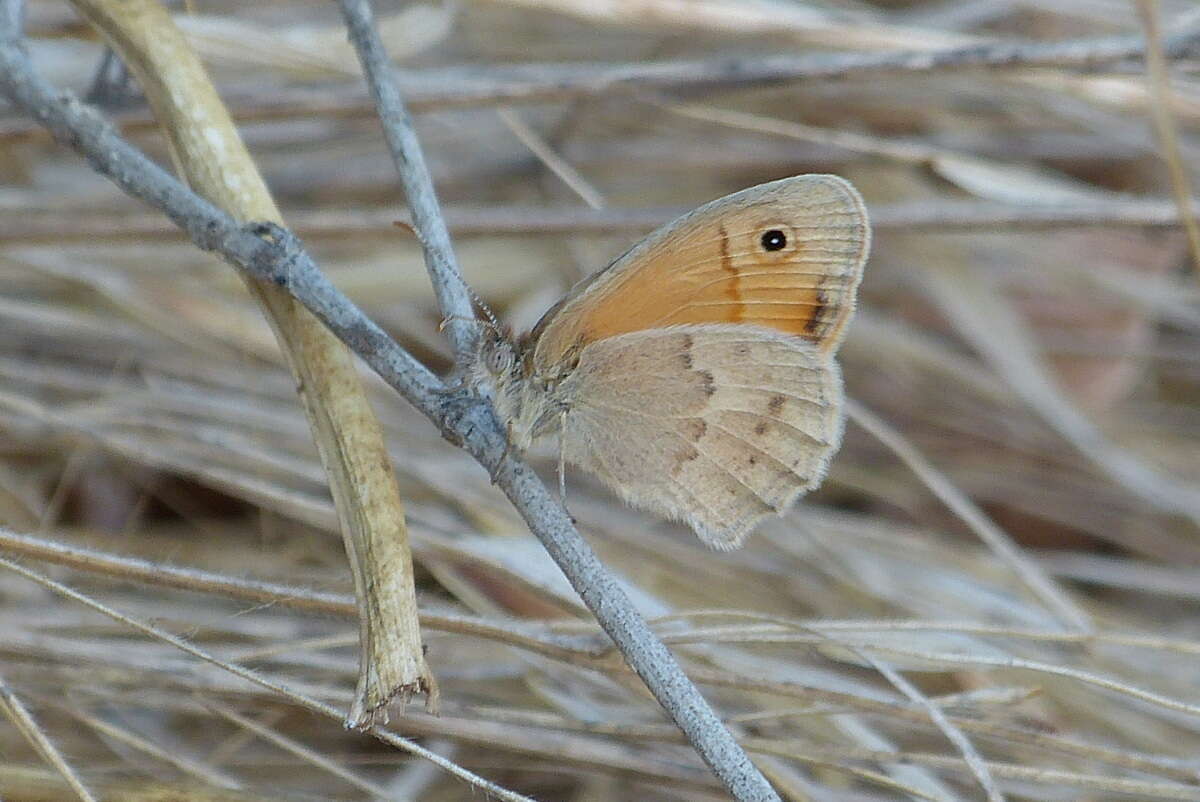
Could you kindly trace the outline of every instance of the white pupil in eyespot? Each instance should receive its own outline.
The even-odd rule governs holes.
[[[787,244],[787,239],[785,233],[777,229],[773,229],[765,232],[761,238],[761,243],[763,248],[768,251],[777,251],[783,249]]]

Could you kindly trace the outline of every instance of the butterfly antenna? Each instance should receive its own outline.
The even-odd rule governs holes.
[[[487,319],[486,323],[490,325],[495,331],[500,332],[502,328],[497,318],[491,310],[466,282],[459,279],[476,307],[481,310]],[[407,220],[395,220],[393,225],[410,233],[418,242],[424,250],[428,250],[427,243],[419,230]],[[468,318],[464,316],[452,315],[441,320],[438,329],[440,334],[452,320],[469,320],[480,323],[476,317]]]
[[[502,331],[502,327],[497,317],[486,303],[477,295],[473,289],[468,286],[467,291],[475,304],[487,319],[495,331]]]
[[[452,315],[442,319],[439,325],[439,333],[453,320],[468,320],[486,326],[501,335],[504,331],[503,327],[496,316],[482,299],[468,285],[464,287],[478,310],[482,312],[486,320],[480,320],[476,317],[468,318],[464,316]]]
[[[438,325],[438,331],[439,333],[443,332],[450,322],[458,320],[469,321],[473,323],[487,325],[485,321],[481,321],[476,318],[458,315],[452,315],[442,319]]]

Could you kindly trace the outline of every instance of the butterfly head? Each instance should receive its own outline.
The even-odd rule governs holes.
[[[471,370],[471,381],[476,389],[492,401],[498,417],[506,423],[512,444],[520,451],[525,451],[536,437],[544,433],[557,422],[556,382],[548,382],[533,369],[533,345],[524,341],[514,341],[507,332],[497,327],[489,327],[480,340],[479,351]]]

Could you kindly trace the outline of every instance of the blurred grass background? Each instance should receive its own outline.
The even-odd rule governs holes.
[[[386,42],[397,59],[469,282],[507,321],[524,330],[568,287],[674,213],[751,184],[804,172],[836,172],[859,186],[877,223],[875,245],[841,362],[855,414],[825,486],[731,555],[707,552],[687,530],[627,510],[585,476],[569,475],[569,505],[585,532],[788,800],[983,799],[984,792],[946,728],[966,736],[1006,799],[1200,799],[1200,307],[1195,256],[1173,210],[1200,149],[1200,52],[1170,61],[1169,88],[1153,84],[1140,60],[1078,67],[873,72],[836,79],[655,83],[645,65],[676,60],[725,66],[740,58],[932,48],[997,41],[1055,42],[1142,33],[1146,15],[1124,0],[997,0],[831,3],[511,0],[377,5]],[[230,268],[206,255],[9,109],[0,130],[0,552],[99,601],[344,710],[356,675],[352,583],[316,452],[269,331]],[[476,465],[371,378],[410,514],[429,661],[441,684],[441,717],[394,709],[391,728],[504,786],[540,800],[723,799],[719,786],[604,642],[557,570]],[[352,732],[13,573],[0,570],[0,677],[101,799],[473,799],[481,793],[418,759]],[[286,216],[336,283],[424,360],[445,367],[447,353],[418,249],[404,228],[401,194],[333,5],[206,0],[179,12],[178,21],[205,59]],[[53,82],[92,96],[139,146],[166,164],[166,152],[135,89],[110,68],[95,80],[105,50],[65,3],[30,3],[27,29],[36,63]],[[75,799],[14,724],[0,724],[0,799]],[[1144,6],[1167,34],[1198,22],[1192,3],[1164,0]],[[556,454],[549,443],[535,463],[550,478]],[[1179,137],[1175,154],[1160,143],[1167,118]]]

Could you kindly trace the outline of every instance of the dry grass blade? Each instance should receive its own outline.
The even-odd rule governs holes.
[[[36,721],[31,713],[21,700],[13,693],[6,683],[0,680],[0,703],[8,719],[29,742],[44,760],[53,768],[66,783],[75,797],[82,802],[97,802],[94,797]]]
[[[504,123],[523,144],[556,176],[592,209],[601,209],[606,205],[602,196],[577,170],[568,163],[535,131],[526,123],[516,111],[509,109],[498,109],[497,114]]]
[[[185,652],[249,682],[262,687],[324,716],[337,720],[342,717],[336,708],[298,693],[255,672],[219,659],[179,637],[109,608],[66,586],[0,557],[0,565],[8,570],[112,619]],[[509,802],[528,802],[528,798],[502,788],[479,777],[407,740],[372,725],[366,732],[389,744],[422,756],[476,787]]]
[[[106,738],[173,766],[202,783],[217,788],[234,790],[242,788],[242,784],[234,778],[210,766],[158,744],[129,730],[83,712],[60,705],[66,713]]]
[[[286,751],[294,754],[312,765],[337,777],[377,798],[385,799],[391,796],[388,789],[367,780],[317,752],[263,724],[248,718],[224,707],[217,706],[213,708],[217,714]]]
[[[1195,273],[1200,276],[1200,227],[1195,218],[1192,196],[1192,183],[1181,155],[1175,121],[1171,106],[1171,93],[1167,63],[1162,51],[1161,30],[1159,22],[1159,8],[1156,0],[1137,0],[1137,6],[1145,30],[1147,42],[1147,71],[1152,99],[1151,110],[1170,172],[1172,189],[1188,239]]]
[[[386,718],[386,706],[397,696],[406,701],[419,691],[426,694],[427,704],[436,708],[436,682],[424,660],[416,618],[416,605],[403,502],[387,458],[380,427],[361,387],[350,352],[311,314],[279,287],[253,279],[246,284],[270,323],[292,371],[329,481],[355,580],[360,610],[360,673],[358,697],[347,713],[347,723],[357,726],[379,714]],[[118,4],[102,0],[77,0],[77,7],[93,23],[137,75],[170,144],[173,159],[190,187],[239,220],[282,221],[281,215],[210,80],[161,5],[154,1]]]
[[[963,493],[950,482],[897,432],[869,410],[852,399],[847,399],[847,413],[849,418],[883,443],[905,463],[937,497],[951,509],[963,522],[1019,576],[1023,583],[1062,619],[1071,626],[1086,631],[1091,628],[1087,615],[1054,584],[1035,563],[1031,562],[1002,530],[998,527]]]

